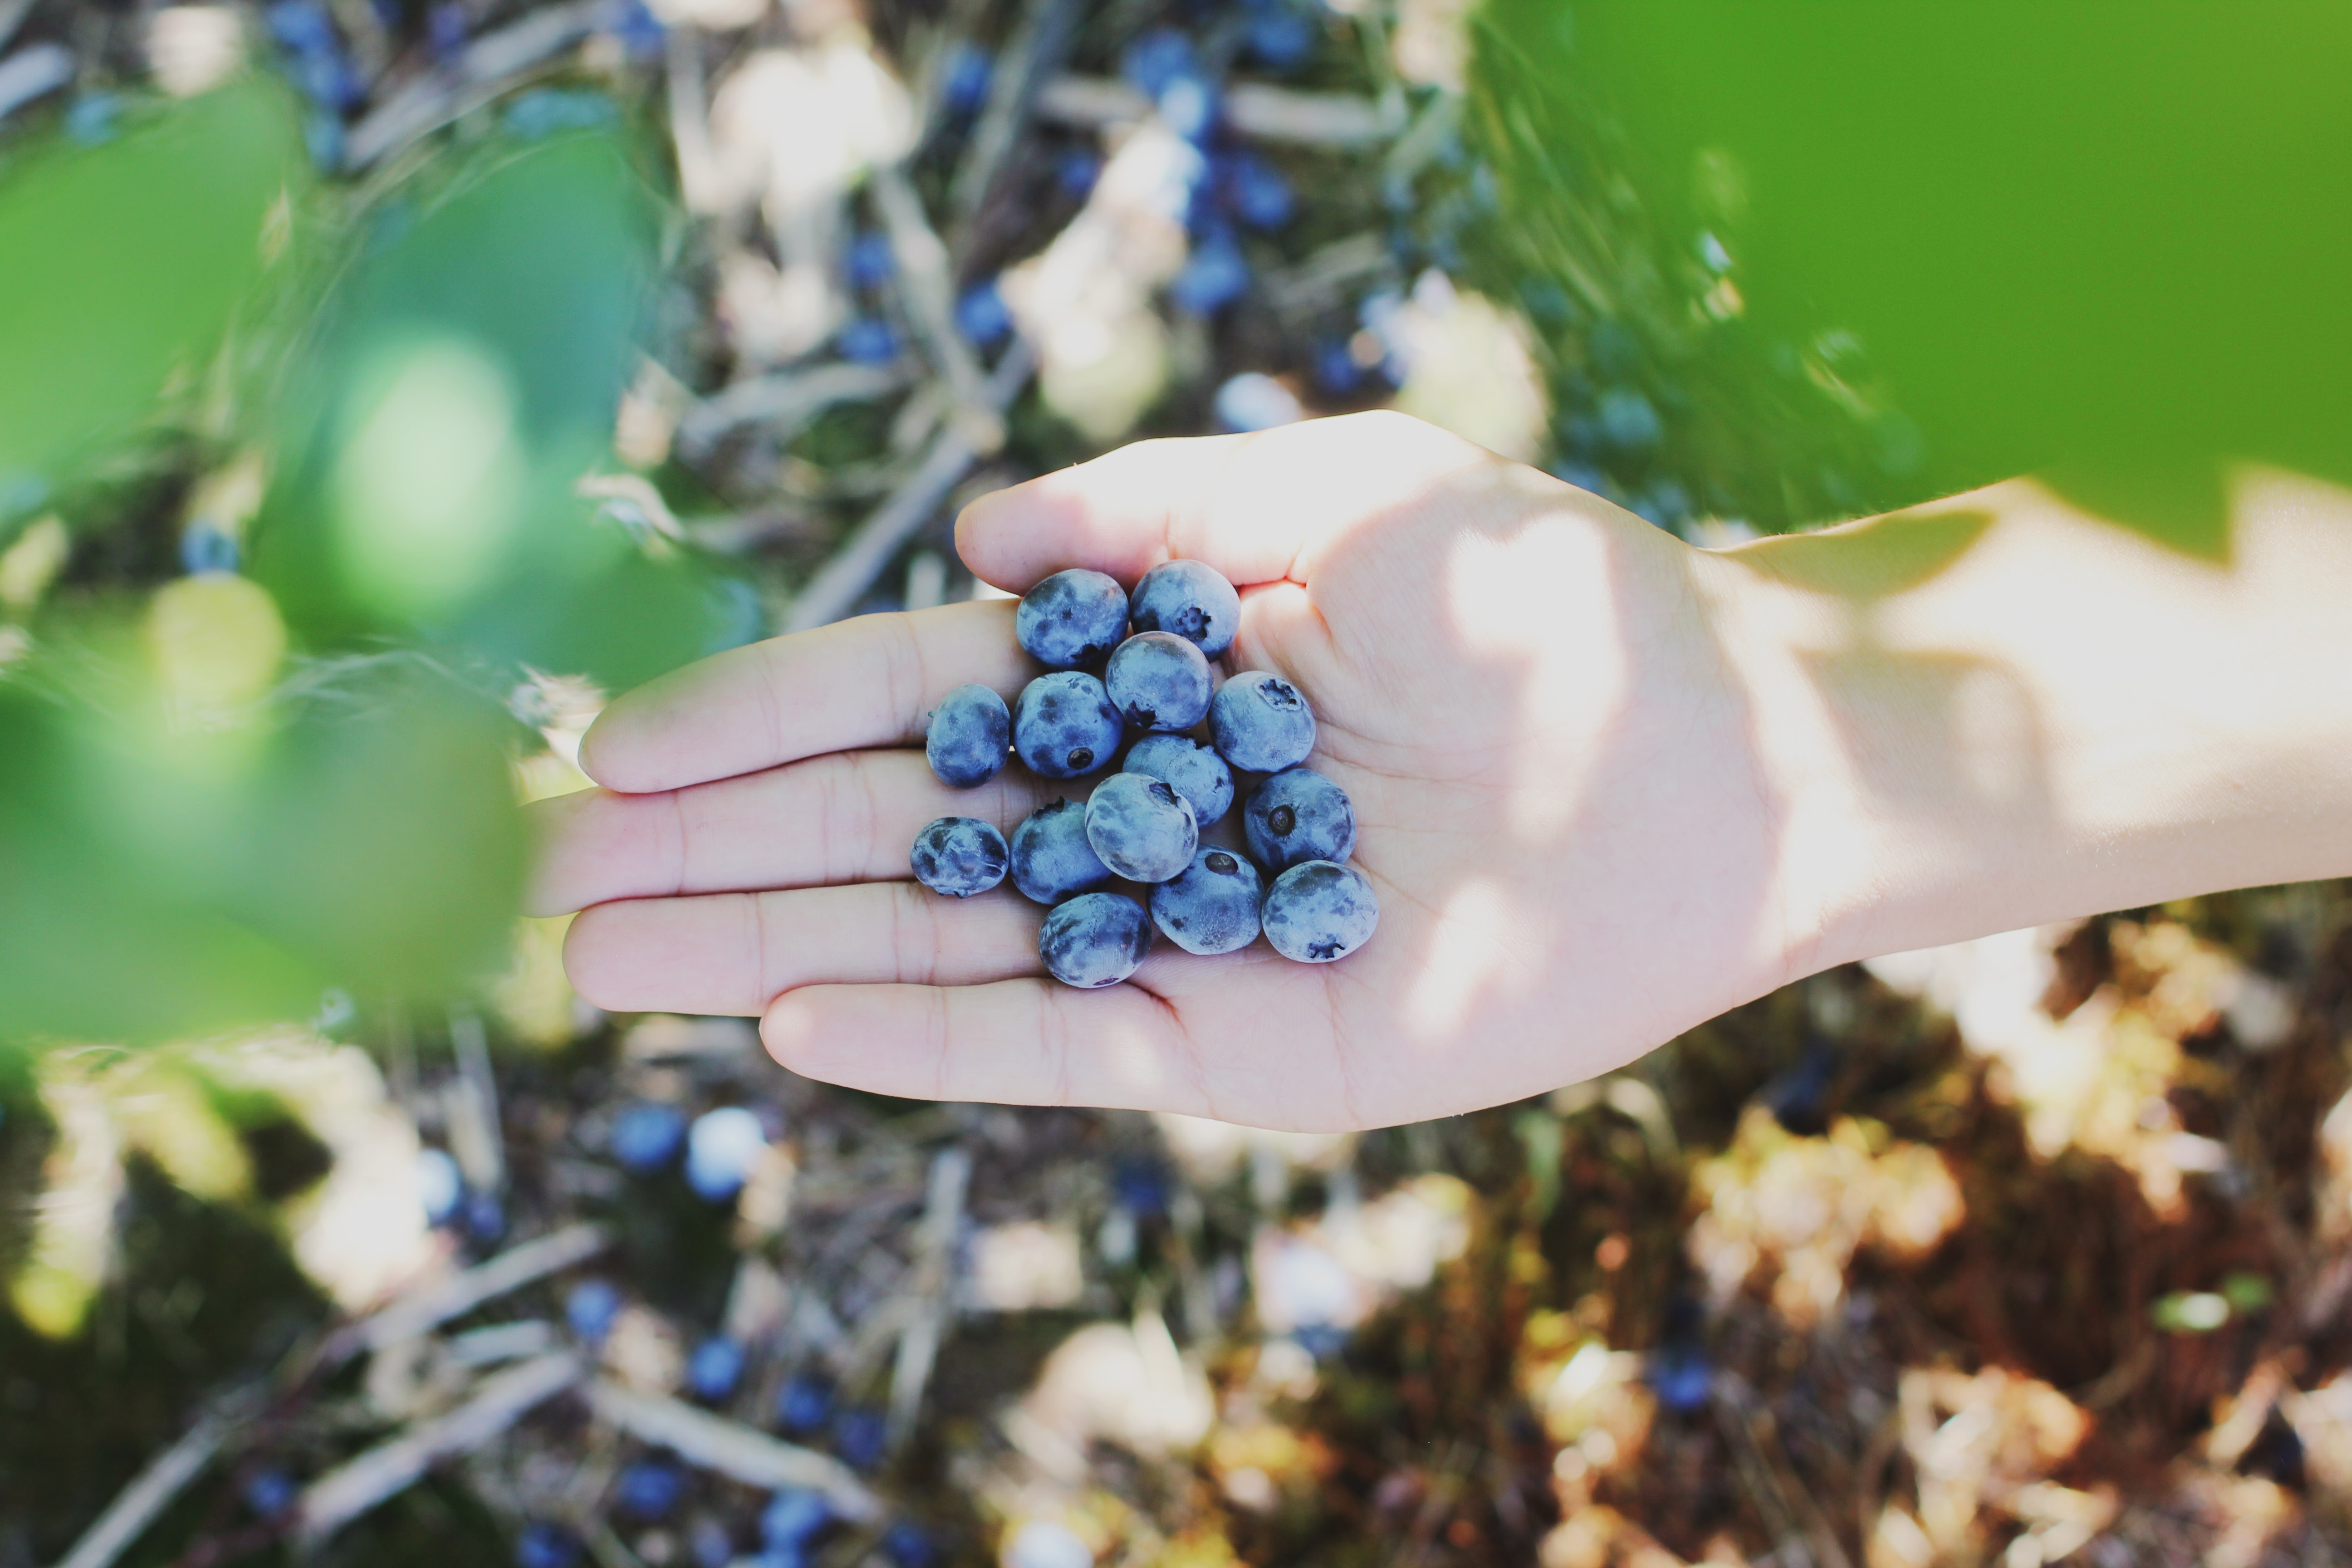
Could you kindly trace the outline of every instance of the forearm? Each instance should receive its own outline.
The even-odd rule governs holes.
[[[1698,563],[1697,576],[1758,715],[1758,739],[1781,823],[1788,922],[1805,968],[2217,889],[2352,873],[2352,493],[2272,471],[2239,479],[2227,563],[2198,561],[2073,509],[2039,486],[2014,482],[1895,518],[1725,552]]]

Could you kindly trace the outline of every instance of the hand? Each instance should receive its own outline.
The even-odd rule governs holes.
[[[549,842],[535,901],[546,912],[579,909],[565,952],[579,993],[607,1009],[763,1016],[762,1037],[780,1062],[811,1077],[903,1097],[1154,1108],[1293,1130],[1370,1127],[1498,1104],[1607,1069],[1804,970],[1819,925],[1784,874],[1786,815],[1759,758],[1756,713],[1710,627],[1702,553],[1597,498],[1402,416],[1374,413],[1241,437],[1149,442],[984,498],[959,520],[959,550],[978,575],[1015,592],[1062,567],[1092,566],[1129,583],[1171,555],[1202,559],[1243,587],[1243,629],[1225,668],[1276,670],[1307,693],[1321,726],[1313,763],[1351,795],[1360,823],[1356,857],[1382,902],[1381,929],[1362,951],[1331,966],[1289,963],[1262,943],[1216,960],[1189,956],[1163,941],[1128,984],[1092,993],[1045,979],[1034,946],[1042,912],[1006,886],[967,902],[936,897],[911,881],[907,852],[919,827],[940,815],[979,815],[1009,830],[1037,804],[1087,785],[1041,784],[1015,765],[976,792],[940,785],[919,748],[925,713],[952,686],[979,680],[1012,698],[1035,671],[1015,646],[1008,601],[862,618],[719,655],[615,700],[585,739],[581,765],[605,788],[543,804]]]

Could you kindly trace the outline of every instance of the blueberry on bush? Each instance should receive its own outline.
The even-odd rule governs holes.
[[[1139,583],[1129,601],[1130,616],[1137,632],[1160,631],[1172,633],[1195,644],[1208,659],[1218,658],[1230,647],[1238,630],[1240,605],[1237,592],[1220,574],[1196,560],[1171,560],[1150,570]]]
[[[1230,768],[1213,748],[1188,736],[1160,733],[1144,736],[1130,747],[1122,765],[1124,772],[1143,774],[1165,781],[1192,805],[1196,822],[1202,829],[1222,819],[1232,805],[1235,786]]]
[[[1283,872],[1275,881],[1265,900],[1262,914],[1264,931],[1271,945],[1285,957],[1302,963],[1328,963],[1341,959],[1362,946],[1372,935],[1380,917],[1377,901],[1368,879],[1355,868],[1328,861],[1307,861]]]
[[[684,1112],[673,1105],[642,1100],[625,1107],[614,1116],[608,1142],[613,1158],[626,1170],[641,1174],[655,1172],[668,1164],[676,1156],[684,1142],[687,1123]]]
[[[1019,696],[1013,714],[1013,735],[1015,752],[1032,771],[1049,779],[1071,779],[1097,772],[1108,764],[1125,734],[1120,717],[1098,679],[1075,670],[1052,673],[1030,681]]]
[[[992,824],[977,818],[958,816],[938,818],[918,833],[909,860],[918,880],[933,891],[953,898],[969,898],[996,887],[1003,879],[1009,862],[1009,850],[1003,833]]]
[[[635,1461],[622,1469],[615,1483],[614,1499],[618,1510],[631,1519],[646,1521],[659,1521],[674,1511],[685,1490],[685,1477],[676,1466],[662,1459],[650,1458]]]
[[[1052,669],[1075,669],[1108,653],[1125,636],[1128,614],[1127,595],[1115,579],[1098,572],[1072,568],[1046,577],[1022,597],[1015,614],[1015,637],[1024,651]]]
[[[1351,803],[1341,788],[1312,770],[1299,765],[1271,775],[1257,785],[1244,805],[1243,821],[1251,856],[1276,874],[1309,860],[1347,861],[1356,842],[1356,823]]]
[[[601,1343],[618,1317],[621,1306],[620,1293],[613,1284],[601,1279],[590,1279],[575,1284],[566,1295],[564,1305],[565,1317],[574,1335],[590,1345]]]
[[[689,1356],[685,1369],[685,1385],[694,1397],[714,1403],[731,1397],[744,1371],[745,1357],[743,1350],[734,1340],[722,1336],[713,1336],[698,1342]]]
[[[804,1435],[823,1427],[831,1418],[834,1402],[832,1384],[818,1375],[803,1373],[790,1377],[777,1395],[777,1415],[779,1423],[789,1435]]]
[[[1000,695],[986,686],[967,683],[950,691],[932,712],[926,731],[926,756],[935,774],[952,788],[970,789],[986,783],[1001,770],[1010,749],[1011,712]]]
[[[1195,644],[1171,632],[1151,631],[1128,638],[1113,652],[1104,673],[1104,686],[1112,703],[1129,728],[1148,731],[1181,732],[1196,727],[1208,711],[1213,684],[1207,659]]]
[[[743,1106],[718,1108],[698,1117],[688,1130],[686,1173],[689,1186],[707,1201],[720,1202],[734,1197],[768,1148],[767,1135],[757,1113]]]
[[[1234,768],[1272,773],[1304,762],[1312,752],[1316,736],[1316,723],[1307,701],[1295,686],[1268,671],[1248,671],[1234,677],[1217,690],[1208,719],[1217,752]]]
[[[1261,928],[1262,879],[1256,868],[1246,858],[1222,848],[1205,847],[1197,851],[1188,868],[1174,879],[1153,888],[1150,897],[1150,912],[1159,931],[1184,951],[1200,956],[1236,952],[1255,941]]]
[[[1139,967],[1152,941],[1152,927],[1141,905],[1117,893],[1097,892],[1082,895],[1056,906],[1046,917],[1040,932],[1039,953],[1050,973],[1066,984],[1082,988],[1098,988],[1122,982]]]
[[[1180,874],[1191,861],[1198,842],[1198,829],[1190,805],[1168,783],[1141,773],[1120,773],[1097,786],[1086,807],[1087,837],[1098,858],[1115,873],[1134,881],[1157,884]]]
[[[1015,887],[1028,900],[1052,906],[1081,893],[1106,889],[1113,879],[1113,873],[1094,850],[1087,836],[1087,807],[1064,798],[1040,807],[1016,826],[1010,842],[1010,872]]]

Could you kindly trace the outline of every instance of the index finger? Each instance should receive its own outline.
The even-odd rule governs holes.
[[[676,789],[840,751],[903,744],[920,737],[926,715],[952,689],[971,682],[989,686],[1011,702],[1035,670],[1016,645],[1011,601],[981,601],[910,613],[869,615],[729,651],[669,673],[614,700],[592,727],[580,747],[581,769],[604,787],[628,795]]]

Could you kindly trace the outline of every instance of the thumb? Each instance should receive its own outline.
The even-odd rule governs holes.
[[[1017,594],[1054,572],[1078,565],[1100,571],[1129,584],[1171,557],[1200,560],[1239,586],[1310,578],[1317,553],[1333,538],[1385,516],[1444,474],[1496,458],[1466,441],[1401,414],[1375,412],[1316,420],[1255,434],[1139,442],[1086,463],[992,493],[969,504],[957,521],[958,550],[966,564],[983,580]]]

